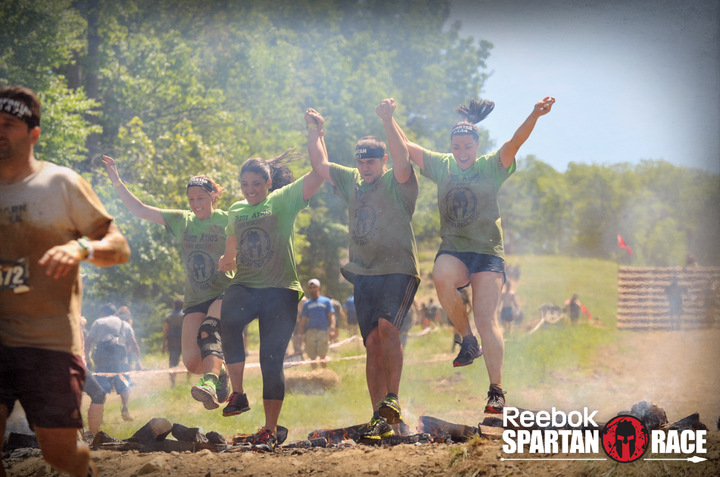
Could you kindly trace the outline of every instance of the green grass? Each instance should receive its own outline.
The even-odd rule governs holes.
[[[509,263],[521,265],[521,276],[516,289],[525,314],[526,326],[507,340],[503,378],[505,388],[512,390],[542,386],[552,381],[550,371],[560,371],[578,375],[592,371],[591,365],[598,348],[616,340],[615,321],[617,266],[610,262],[562,257],[534,256],[510,256]],[[406,420],[413,426],[421,415],[426,414],[465,424],[476,424],[483,406],[489,382],[483,360],[464,368],[452,368],[452,333],[449,328],[408,340],[401,389],[401,402]],[[203,432],[214,430],[230,436],[238,432],[254,432],[264,421],[261,396],[262,382],[258,368],[246,370],[245,389],[251,404],[251,412],[230,418],[223,418],[220,411],[207,411],[190,397],[191,382],[186,382],[184,375],[178,375],[176,388],[170,390],[167,375],[139,379],[130,406],[136,422],[126,423],[120,419],[119,397],[113,396],[106,406],[104,430],[115,437],[127,438],[152,417],[162,417],[189,427],[200,427]],[[303,438],[314,429],[343,427],[368,421],[371,413],[370,401],[366,386],[364,360],[334,361],[327,366],[342,378],[341,386],[316,396],[292,393],[286,396],[280,423],[289,428],[293,439]],[[528,336],[527,330],[539,320],[537,309],[541,304],[550,302],[560,305],[573,293],[577,293],[593,314],[601,316],[604,327],[584,325],[572,327],[557,324]],[[361,344],[349,344],[340,351],[331,353],[333,358],[365,354]],[[146,368],[167,366],[166,357],[156,355],[143,358]],[[257,327],[250,329],[249,348],[257,353]],[[423,263],[424,275],[429,271],[433,257]],[[431,280],[426,280],[424,291],[432,290]],[[426,301],[427,293],[418,297],[420,301]]]

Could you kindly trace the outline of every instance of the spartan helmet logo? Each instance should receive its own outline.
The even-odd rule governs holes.
[[[649,445],[649,436],[647,428],[643,422],[635,416],[622,414],[611,419],[605,426],[601,434],[602,445],[608,457],[618,462],[625,463],[632,462],[642,457]]]
[[[240,239],[240,251],[243,257],[249,261],[256,262],[261,260],[266,257],[270,249],[271,244],[269,235],[262,229],[254,227],[246,230],[242,235]]]
[[[369,206],[361,206],[356,209],[355,214],[355,225],[353,230],[355,237],[362,238],[369,234],[375,224],[376,218],[375,210]]]
[[[477,199],[474,193],[469,188],[453,188],[446,196],[446,215],[451,222],[461,222],[469,219],[474,214],[477,207]]]
[[[205,283],[212,278],[215,268],[215,263],[211,256],[205,252],[197,250],[188,255],[187,266],[188,275],[194,283]]]
[[[621,459],[630,457],[635,453],[636,435],[635,429],[632,423],[626,421],[624,422],[620,422],[617,426],[615,434],[616,438],[616,447],[618,455]],[[625,445],[627,445],[627,452],[624,451]]]

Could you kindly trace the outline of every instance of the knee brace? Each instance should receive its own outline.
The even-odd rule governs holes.
[[[197,342],[201,352],[201,358],[204,359],[208,356],[216,356],[222,359],[224,359],[221,342],[221,322],[216,318],[207,316],[202,323],[198,331]],[[202,338],[202,332],[207,333],[208,337]]]

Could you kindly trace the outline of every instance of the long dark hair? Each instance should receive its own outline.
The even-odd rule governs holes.
[[[303,156],[292,148],[287,150],[280,155],[270,160],[265,160],[261,158],[253,158],[246,160],[241,169],[240,176],[247,172],[253,172],[261,176],[267,181],[272,181],[270,192],[281,188],[295,181],[295,177],[287,165],[289,163],[299,159]]]
[[[469,105],[460,105],[456,110],[465,120],[455,124],[452,129],[451,137],[458,135],[472,135],[477,142],[479,139],[478,129],[476,125],[488,116],[493,110],[495,106],[494,102],[487,100],[481,102],[471,99]]]

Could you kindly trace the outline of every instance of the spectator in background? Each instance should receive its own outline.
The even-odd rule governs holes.
[[[521,309],[517,301],[515,293],[512,289],[511,281],[507,280],[505,284],[503,293],[502,293],[499,304],[501,316],[500,324],[501,323],[505,332],[512,333],[512,325],[515,315]]]
[[[438,306],[434,304],[433,298],[430,298],[427,304],[424,309],[424,316],[423,329],[432,326],[432,324],[437,322],[438,318]]]
[[[353,336],[357,335],[358,331],[358,323],[357,316],[354,299],[354,294],[347,298],[343,307],[345,310],[347,321],[347,328],[350,335]]]
[[[345,312],[341,303],[337,300],[330,296],[328,298],[330,299],[332,304],[338,315],[336,317],[336,324],[334,332],[330,332],[330,342],[334,343],[338,342],[339,331],[341,327],[346,327],[347,318]]]
[[[94,322],[91,327],[85,343],[85,354],[88,365],[92,362],[95,368],[96,378],[105,393],[110,393],[114,389],[121,397],[123,405],[121,415],[124,421],[132,421],[133,419],[129,412],[128,405],[130,397],[130,382],[127,375],[121,374],[128,371],[128,351],[135,354],[137,358],[137,369],[141,370],[139,348],[132,330],[128,323],[123,321],[116,316],[117,311],[114,305],[108,303],[101,308],[101,317]],[[113,373],[113,376],[101,376],[97,373]],[[91,360],[91,350],[96,343],[96,348]]]
[[[324,360],[329,350],[329,341],[330,333],[334,333],[336,329],[334,310],[331,300],[327,297],[320,295],[321,283],[316,279],[311,279],[308,283],[308,299],[305,303],[300,315],[300,324],[299,326],[300,334],[304,336],[305,347],[305,351],[311,361],[317,358]],[[327,362],[322,362],[320,367],[327,368]],[[317,363],[312,363],[312,369],[317,369]]]
[[[134,327],[133,326],[134,322],[133,317],[131,312],[127,306],[122,306],[117,309],[117,317],[123,321],[129,324],[130,328],[134,331]],[[129,369],[132,368],[133,362],[133,354],[128,349],[128,363]]]
[[[676,274],[674,273],[670,284],[665,289],[665,294],[668,300],[669,306],[669,316],[671,329],[676,330],[681,330],[681,317],[683,310],[683,296],[688,296],[688,286],[680,285]]]
[[[182,330],[184,314],[183,309],[184,303],[182,299],[176,299],[174,302],[174,308],[172,312],[168,314],[163,323],[163,333],[162,354],[169,353],[169,369],[178,366],[182,352]],[[175,386],[175,373],[170,373],[171,388]]]
[[[577,294],[573,294],[573,296],[565,302],[565,307],[564,305],[563,311],[569,314],[570,321],[572,325],[575,325],[578,321],[581,312],[586,315],[588,320],[592,319],[592,314],[588,311],[586,306],[579,302]]]

